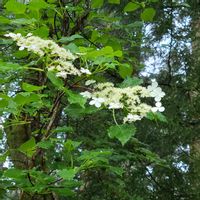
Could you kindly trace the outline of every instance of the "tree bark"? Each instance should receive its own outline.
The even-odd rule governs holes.
[[[193,13],[191,26],[192,30],[192,55],[191,64],[188,71],[188,82],[190,85],[190,94],[189,96],[192,109],[189,114],[192,121],[193,120],[199,120],[200,118],[199,111],[197,105],[199,105],[199,99],[200,95],[198,91],[198,89],[200,86],[200,13],[198,9],[200,5],[198,1],[196,0],[195,0],[190,3],[193,3],[194,9],[194,13]],[[190,145],[190,154],[191,158],[190,163],[190,169],[191,188],[194,199],[200,199],[200,138],[199,134],[200,130],[200,124],[196,124],[196,125],[197,126],[193,127],[192,137],[192,141]]]

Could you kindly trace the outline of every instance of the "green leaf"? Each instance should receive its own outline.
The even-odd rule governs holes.
[[[116,50],[118,51],[114,51],[113,56],[120,57],[122,57],[123,54],[121,50]]]
[[[92,8],[98,8],[102,7],[102,6],[104,2],[104,0],[92,0],[91,5]]]
[[[91,41],[94,42],[96,41],[94,40],[97,40],[100,36],[100,35],[99,31],[95,30],[93,30],[91,36]]]
[[[21,14],[25,13],[26,7],[26,5],[18,2],[19,1],[13,0],[9,0],[5,5],[7,11],[10,12],[14,13],[15,14]]]
[[[33,138],[30,139],[26,142],[21,145],[18,149],[20,151],[25,154],[29,157],[32,157],[36,150],[36,143],[35,138],[31,137]],[[19,132],[18,134],[20,134]]]
[[[112,138],[117,138],[122,144],[123,145],[128,142],[129,139],[135,134],[136,128],[132,125],[126,124],[122,124],[124,125],[118,125],[112,126],[107,130],[108,132],[109,137]]]
[[[1,101],[0,99],[0,108],[6,108],[8,105],[8,101],[6,99],[2,99]]]
[[[49,28],[47,26],[43,26],[39,28],[38,28],[32,32],[34,34],[32,35],[38,36],[42,38],[48,38],[49,34]]]
[[[48,140],[44,140],[46,141],[42,141],[38,143],[37,142],[37,147],[45,149],[48,149],[54,146],[53,142],[52,142]]]
[[[98,109],[97,108],[93,106],[91,108],[91,106],[84,108],[77,104],[70,104],[65,110],[66,113],[70,116],[74,118],[79,118],[85,115],[94,113],[98,111]]]
[[[121,52],[122,48],[122,45],[119,40],[119,39],[113,36],[111,37],[113,38],[109,38],[106,43],[106,46],[111,46],[112,47],[114,51],[116,51],[120,50]]]
[[[120,0],[108,0],[108,3],[115,4],[120,4]]]
[[[22,106],[28,103],[29,103],[29,98],[26,96],[25,96],[21,93],[17,94],[13,99],[13,100],[16,104],[18,106]]]
[[[86,151],[88,150],[83,151],[81,155],[81,156],[77,159],[82,161],[84,160],[93,161],[93,164],[100,162],[101,164],[101,162],[108,163],[109,158],[112,154],[112,151],[105,149],[97,149],[99,150],[94,150]]]
[[[136,77],[130,78],[132,77],[127,77],[120,85],[121,88],[130,87],[136,86],[142,84],[143,82],[143,80]]]
[[[111,150],[103,149],[95,149],[97,150],[83,151],[81,155],[77,160],[84,161],[82,167],[81,165],[81,169],[85,169],[97,167],[109,167],[109,159],[112,154],[112,152]]]
[[[71,169],[67,169],[59,170],[58,173],[59,176],[66,180],[73,180],[74,177],[78,171],[78,168],[75,168]]]
[[[84,37],[80,36],[82,35],[77,34],[67,37],[62,37],[59,41],[62,43],[67,43],[75,40],[76,39],[81,39]]]
[[[56,73],[52,71],[48,71],[47,74],[47,76],[50,80],[58,89],[63,90],[64,88],[64,84],[62,80],[56,76]]]
[[[153,8],[146,8],[141,14],[141,19],[145,21],[152,21],[156,13],[155,9]]]
[[[107,46],[99,50],[95,50],[97,49],[91,51],[86,54],[86,58],[94,60],[96,60],[97,57],[103,56],[113,58],[114,56],[119,57],[123,56],[122,55],[122,51],[118,50],[117,51],[113,51],[113,48],[111,46]]]
[[[70,152],[78,148],[82,142],[73,141],[69,139],[64,143],[65,148]]]
[[[60,196],[66,197],[73,196],[75,195],[74,191],[71,190],[66,187],[62,188],[50,188],[48,189],[59,195]]]
[[[17,51],[14,53],[13,54],[15,57],[21,59],[19,58],[24,58],[28,56],[29,54],[29,52],[25,50],[20,50],[22,51]]]
[[[45,9],[49,7],[49,4],[47,3],[43,0],[31,0],[31,2],[29,4],[29,9],[32,10],[36,10]]]
[[[0,155],[0,163],[2,163],[6,161],[7,156],[9,156],[9,151],[6,151],[4,154]]]
[[[140,9],[140,4],[138,3],[129,2],[125,7],[124,10],[124,12],[131,12],[137,10],[139,7]]]
[[[73,43],[71,43],[69,44],[64,46],[65,49],[68,50],[69,50],[73,53],[79,53],[80,51],[77,45]]]
[[[28,104],[32,102],[39,102],[40,100],[43,96],[44,95],[38,94],[27,92],[20,92],[22,93],[18,93],[13,99],[16,104],[20,106],[22,106],[26,104]]]
[[[0,22],[3,24],[9,24],[10,22],[11,21],[7,18],[6,17],[0,16]]]
[[[100,56],[104,56],[105,54],[105,56],[113,54],[113,51],[112,47],[108,46],[105,47],[99,50],[94,50],[88,53],[87,52],[87,57],[90,58],[95,58]]]
[[[28,83],[22,83],[22,89],[28,92],[38,91],[41,90],[47,86],[38,86],[32,85]]]
[[[119,68],[118,72],[121,77],[125,79],[127,77],[132,75],[133,71],[133,67],[128,64],[121,64],[120,66],[119,64]]]
[[[35,21],[36,22],[38,21],[35,19],[30,19],[22,18],[18,18],[20,19],[15,19],[11,20],[11,24],[18,25],[31,25],[29,24],[34,25]]]
[[[147,114],[146,118],[150,120],[160,121],[163,122],[167,123],[168,122],[166,118],[163,114],[159,112],[153,113],[154,112],[151,112],[147,113]]]
[[[166,161],[160,158],[159,155],[158,155],[153,152],[152,152],[149,150],[145,148],[141,148],[140,150],[142,153],[142,155],[144,155],[146,159],[152,163],[156,163],[158,165],[165,167],[167,167],[166,162]]]
[[[9,178],[18,179],[19,179],[25,176],[26,175],[24,171],[19,169],[16,169],[12,168],[14,169],[9,169],[4,172],[4,176]]]
[[[78,104],[83,108],[85,108],[85,104],[87,100],[81,95],[77,93],[75,93],[71,91],[67,91],[68,96],[68,100],[70,103],[71,104]]]
[[[62,132],[68,133],[66,132],[73,132],[74,131],[72,127],[70,126],[61,126],[63,127],[58,127],[52,131],[55,133]]]
[[[13,71],[11,70],[15,71],[23,69],[23,67],[16,63],[6,62],[5,62],[1,60],[0,61],[0,71],[4,72],[5,71]]]
[[[123,177],[122,176],[122,175],[124,172],[124,170],[120,167],[116,167],[110,166],[109,170],[113,172],[119,176]]]

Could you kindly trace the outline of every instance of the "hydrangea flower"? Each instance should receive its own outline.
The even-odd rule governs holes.
[[[10,33],[3,35],[6,37],[10,37],[14,40],[18,40],[23,36],[19,33],[15,34],[16,33]]]
[[[162,101],[161,100],[165,95],[165,94],[159,86],[158,88],[158,82],[157,84],[156,79],[155,81],[153,78],[152,83],[151,85],[147,87],[147,89],[150,93],[151,97],[155,97],[154,98],[156,102]]]
[[[161,102],[156,102],[155,106],[156,104],[156,106],[151,109],[153,113],[154,112],[158,112],[156,111],[162,112],[166,109],[163,107]]]
[[[118,109],[123,108],[123,105],[121,103],[117,102],[112,102],[110,103],[108,108],[111,109]]]
[[[67,73],[65,71],[61,71],[56,74],[57,77],[61,77],[65,79],[66,77],[67,79]]]
[[[138,120],[141,120],[142,118],[143,117],[136,114],[133,114],[129,113],[124,119],[124,123],[128,121],[129,122],[134,122]]]
[[[94,83],[96,83],[96,81],[91,79],[92,80],[87,80],[85,83],[86,86],[88,86]]]
[[[94,105],[99,108],[103,105],[109,109],[121,109],[125,108],[126,111],[128,111],[128,115],[123,119],[124,123],[129,122],[134,122],[138,120],[140,120],[148,114],[146,113],[153,112],[163,112],[165,109],[162,105],[160,101],[163,96],[165,95],[161,88],[159,86],[158,88],[158,83],[154,80],[151,85],[146,88],[146,87],[139,86],[135,86],[123,88],[119,88],[115,87],[113,83],[108,82],[95,84],[93,87],[94,91],[88,95],[87,94],[87,93],[82,95],[86,97],[87,98],[92,99],[89,103],[90,105]],[[149,105],[142,100],[145,98],[151,98],[153,97],[157,100],[154,106],[150,105]]]
[[[86,91],[84,92],[79,93],[84,97],[87,98],[91,98],[92,96],[90,92]]]
[[[34,53],[40,56],[45,56],[43,55],[48,54],[52,62],[50,63],[48,68],[46,69],[49,70],[53,70],[57,72],[56,76],[59,77],[66,79],[68,75],[81,75],[81,74],[80,70],[75,67],[72,62],[72,61],[76,59],[77,57],[68,50],[64,48],[61,47],[57,44],[51,40],[45,40],[41,38],[36,36],[32,36],[32,34],[28,32],[27,36],[23,37],[20,33],[14,34],[16,33],[9,33],[4,35],[7,37],[11,37],[15,42],[16,40],[18,47],[19,45],[19,50],[21,50],[28,49],[26,50]],[[90,70],[83,72],[85,73],[89,71]]]
[[[102,104],[105,100],[103,98],[99,98],[93,97],[91,101],[88,103],[91,105],[93,105],[97,107],[97,108],[101,107]]]
[[[82,68],[81,67],[80,71],[85,74],[91,75],[91,73],[88,69]]]

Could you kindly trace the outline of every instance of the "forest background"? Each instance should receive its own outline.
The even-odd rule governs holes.
[[[1,115],[0,176],[0,199],[6,199],[60,200],[64,199],[79,200],[156,200],[200,200],[200,140],[199,136],[200,126],[200,48],[200,2],[196,0],[148,0],[144,1],[114,0],[0,0],[0,111]],[[110,81],[120,88],[133,87],[140,85],[146,87],[151,84],[151,79],[156,79],[159,85],[166,94],[162,101],[165,110],[162,114],[150,112],[141,120],[126,124],[122,123],[125,111],[114,110],[89,105],[80,92],[93,90],[83,81],[92,80],[101,83]],[[5,34],[12,33],[20,33],[24,36],[30,33],[40,38],[52,40],[78,57],[72,62],[78,69],[82,67],[91,70],[80,77],[67,76],[67,79],[57,76],[50,71],[45,71],[48,60],[48,53],[39,57],[27,51],[26,46],[20,46]],[[97,105],[102,102],[93,102]]]

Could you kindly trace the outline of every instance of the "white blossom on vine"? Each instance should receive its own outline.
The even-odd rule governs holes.
[[[86,91],[84,92],[79,93],[84,97],[87,98],[91,98],[92,96],[90,92]]]
[[[129,122],[134,122],[138,120],[141,120],[142,118],[142,117],[136,114],[132,114],[130,113],[125,117],[124,118],[124,123]]]
[[[75,67],[72,62],[77,58],[77,56],[73,54],[68,50],[60,46],[51,40],[46,40],[36,36],[34,36],[30,33],[28,33],[25,37],[23,36],[19,33],[15,34],[16,33],[9,33],[4,35],[7,37],[11,37],[14,41],[16,41],[17,46],[19,46],[19,50],[25,50],[32,52],[41,57],[43,57],[47,56],[47,58],[51,61],[46,61],[50,63],[48,63],[47,70],[53,70],[57,72],[57,76],[65,79],[69,75],[78,75],[78,76],[82,74],[80,70]]]
[[[89,70],[85,68],[81,68],[80,71],[84,74],[92,75],[90,74],[92,74]]]
[[[149,86],[147,88],[151,95],[151,97],[154,97],[155,101],[158,102],[165,96],[165,94],[159,86],[158,88],[158,84],[154,78],[152,81],[152,84]]]
[[[96,81],[91,79],[92,80],[87,80],[85,83],[86,86],[88,86],[92,84],[96,83]]]
[[[123,109],[127,115],[123,118],[124,123],[129,122],[134,122],[141,119],[146,116],[150,112],[163,112],[165,109],[160,100],[166,95],[159,86],[157,82],[153,79],[151,84],[147,87],[139,86],[132,86],[121,88],[115,87],[113,83],[109,82],[102,83],[98,83],[94,80],[87,80],[85,83],[86,87],[92,85],[92,92],[85,91],[80,93],[83,97],[89,100],[89,104],[94,106],[98,108],[103,107],[114,110],[115,109]],[[45,70],[50,71],[56,71],[56,76],[65,79],[70,75],[79,76],[82,74],[90,75],[93,73],[87,68],[80,67],[80,69],[76,68],[73,61],[78,57],[72,53],[68,50],[60,46],[51,40],[46,40],[36,36],[34,36],[30,33],[24,37],[19,33],[9,33],[4,35],[7,37],[11,37],[16,43],[20,51],[25,50],[32,52],[41,57],[44,57],[46,66]],[[147,98],[154,98],[154,105],[152,105],[145,100]]]
[[[147,113],[152,112],[163,112],[165,109],[162,105],[160,101],[165,94],[159,86],[158,88],[158,84],[157,82],[153,80],[151,85],[147,87],[139,86],[134,86],[130,87],[120,88],[115,87],[113,83],[109,82],[103,83],[98,83],[93,86],[93,92],[89,93],[87,92],[83,92],[80,94],[88,99],[92,99],[93,100],[89,100],[89,104],[95,106],[99,108],[99,107],[103,106],[109,109],[122,109],[126,111],[127,115],[123,118],[124,123],[129,122],[134,122],[138,120],[140,120],[144,117],[147,116]],[[153,105],[146,103],[145,98],[151,98],[153,97],[155,101],[154,105]]]
[[[90,105],[94,105],[98,108],[101,107],[102,103],[105,101],[104,98],[100,98],[92,97],[92,99],[89,103]]]
[[[112,102],[110,103],[108,108],[111,109],[118,109],[123,108],[123,104],[118,102]]]
[[[163,107],[161,102],[156,102],[155,107],[152,108],[152,112],[158,112],[156,111],[162,112],[166,109]]]

